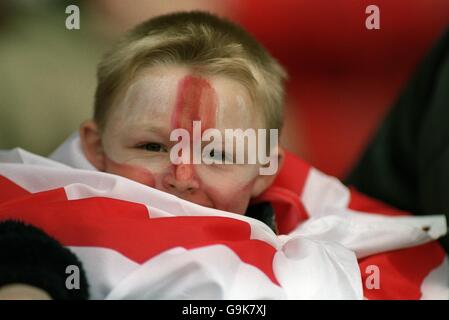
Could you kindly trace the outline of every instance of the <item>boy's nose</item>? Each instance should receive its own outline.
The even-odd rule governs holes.
[[[183,164],[179,165],[175,165],[173,174],[168,174],[164,179],[164,184],[165,188],[172,192],[179,193],[184,193],[186,192],[191,193],[199,188],[199,183],[196,177],[195,177],[193,165],[189,164]]]

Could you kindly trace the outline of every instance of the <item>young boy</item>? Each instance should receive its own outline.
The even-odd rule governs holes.
[[[281,129],[282,117],[284,71],[268,53],[244,31],[230,23],[205,13],[194,12],[173,14],[152,19],[133,30],[106,55],[99,67],[94,119],[82,123],[79,135],[70,138],[47,159],[19,149],[0,152],[0,220],[10,219],[23,221],[40,229],[74,252],[85,267],[91,299],[335,299],[411,299],[447,296],[447,267],[445,254],[433,240],[446,232],[441,216],[425,219],[384,217],[375,214],[402,214],[345,187],[335,178],[329,177],[277,147],[277,142],[258,133],[252,141],[250,133],[257,129]],[[277,233],[272,232],[266,225],[247,216],[264,209],[247,210],[250,199],[258,197],[255,201],[269,202],[275,209]],[[248,148],[228,147],[230,138],[226,134],[228,129],[247,131]],[[276,169],[266,176],[267,163],[262,159],[268,148],[280,168],[285,157],[285,166],[275,182]],[[16,279],[7,278],[6,295],[28,294]],[[24,281],[56,298],[46,286]],[[8,245],[0,246],[5,252],[17,252],[10,240]],[[66,276],[65,266],[53,272]],[[202,144],[213,138],[213,148]],[[30,271],[27,267],[21,277],[27,279]],[[249,161],[256,152],[259,163]],[[237,161],[242,154],[248,163]],[[141,183],[136,183],[116,175],[121,175]],[[262,147],[269,139],[269,148]],[[194,161],[199,154],[203,161]]]
[[[169,154],[178,142],[171,139],[172,130],[183,128],[192,136],[195,143],[194,121],[201,121],[201,134],[208,129],[217,129],[224,135],[226,129],[281,129],[284,92],[283,83],[286,77],[285,71],[265,49],[243,29],[225,20],[203,12],[185,12],[161,16],[145,22],[133,29],[113,48],[103,57],[98,70],[98,84],[95,97],[94,119],[84,122],[80,128],[81,147],[88,161],[98,170],[120,175],[201,205],[244,215],[251,198],[258,196],[273,182],[276,174],[264,175],[260,174],[261,163],[229,164],[194,164],[190,162],[174,163]],[[224,147],[212,149],[209,154],[214,160],[236,159],[234,154]],[[280,167],[283,157],[283,150],[277,147],[273,151]],[[245,152],[248,159],[253,151],[247,148]]]

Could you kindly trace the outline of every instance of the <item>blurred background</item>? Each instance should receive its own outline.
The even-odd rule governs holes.
[[[103,0],[77,1],[55,0],[0,0],[0,150],[18,147],[46,156],[92,114],[96,66],[107,47],[130,27],[153,16],[174,11],[200,9],[225,16],[239,23],[257,38],[288,70],[290,77],[287,87],[286,119],[282,142],[287,148],[323,171],[342,178],[355,162],[419,62],[449,25],[449,0],[195,0]],[[380,30],[367,30],[365,26],[365,8],[373,3],[380,8]],[[65,8],[71,4],[80,6],[80,30],[67,30]]]

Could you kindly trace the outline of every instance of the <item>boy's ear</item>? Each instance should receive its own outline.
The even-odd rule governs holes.
[[[82,149],[87,159],[96,169],[100,171],[104,171],[105,167],[105,158],[103,149],[102,144],[101,135],[98,127],[96,123],[92,120],[87,120],[82,123],[79,130],[80,137]]]
[[[264,192],[269,186],[271,186],[281,169],[284,161],[285,153],[283,148],[279,146],[278,145],[277,150],[278,166],[276,171],[274,174],[270,175],[259,175],[256,180],[255,185],[254,183],[252,194],[252,198],[254,198],[258,196]]]

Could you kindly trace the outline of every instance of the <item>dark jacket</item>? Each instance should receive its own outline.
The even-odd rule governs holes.
[[[449,32],[447,32],[423,61],[389,113],[358,163],[345,182],[355,187],[366,194],[384,201],[398,208],[406,210],[418,215],[444,214],[449,218]],[[447,252],[449,252],[449,236],[445,236],[441,241]]]

